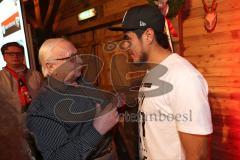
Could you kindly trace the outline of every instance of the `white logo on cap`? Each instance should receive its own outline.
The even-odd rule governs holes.
[[[146,26],[146,23],[142,21],[140,21],[140,25],[141,27]]]
[[[126,11],[123,18],[122,23],[124,22],[126,15],[128,11]]]

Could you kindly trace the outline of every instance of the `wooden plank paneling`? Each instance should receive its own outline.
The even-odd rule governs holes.
[[[196,57],[186,57],[190,62],[198,66],[199,67],[206,67],[204,66],[213,67],[236,67],[240,68],[240,57],[228,56],[230,57],[225,57],[224,54],[219,54],[221,55],[216,55],[216,57],[208,56],[200,57],[194,56]],[[222,55],[224,56],[221,56]]]
[[[112,86],[110,74],[110,65],[111,59],[114,53],[105,53],[103,50],[101,45],[98,45],[97,48],[97,56],[104,61],[104,65],[100,76],[99,78],[100,86]]]
[[[228,43],[211,45],[205,44],[207,45],[198,45],[196,44],[186,48],[184,54],[186,56],[208,55],[222,54],[226,54],[229,55],[233,54],[237,56],[239,56],[240,51],[240,47],[239,42],[235,42],[231,43]],[[204,43],[203,41],[202,43]]]
[[[222,87],[235,87],[240,88],[240,77],[238,76],[218,76],[220,77],[214,76],[205,76],[205,77],[207,81],[209,86]]]
[[[233,0],[229,1],[223,0],[218,0],[217,3],[218,3],[217,12],[220,13],[230,12],[234,10],[239,10],[240,8],[240,4]],[[189,19],[197,17],[203,17],[204,13],[205,14],[203,6],[200,0],[199,2],[198,0],[198,5],[196,5],[197,2],[194,1],[192,4],[194,5],[192,6],[191,7],[191,8],[188,18]],[[207,4],[209,4],[210,7],[211,2]]]
[[[235,67],[237,68],[233,67],[218,67],[220,68],[212,67],[207,67],[209,66],[203,67],[198,67],[196,66],[201,73],[205,76],[240,76],[240,73],[239,66]]]
[[[223,32],[231,30],[239,30],[240,28],[239,24],[240,16],[240,10],[234,10],[230,12],[218,13],[218,20],[215,32]],[[202,17],[198,17],[186,20],[183,24],[183,36],[186,37],[195,35],[199,35],[210,34],[206,32],[203,26],[203,15]]]
[[[70,18],[62,20],[61,24],[60,22],[58,33],[65,34],[71,34],[75,32],[78,32],[92,29],[96,29],[96,27],[103,26],[105,25],[105,27],[111,23],[113,22],[120,21],[121,21],[122,18],[124,14],[124,12],[122,12],[113,15],[101,18],[94,21],[89,21],[86,23],[84,23],[80,24],[77,19],[77,16],[71,16]]]
[[[187,48],[192,47],[196,45],[198,46],[215,45],[223,44],[228,43],[235,43],[240,41],[240,30],[231,30],[233,31],[219,32],[214,32],[210,34],[198,35],[186,37],[184,39],[184,46]]]
[[[65,19],[75,15],[75,16],[79,13],[85,9],[88,9],[92,7],[97,7],[95,6],[101,5],[109,0],[85,0],[81,1],[77,0],[74,1],[72,0],[67,1],[70,2],[70,6],[68,3],[68,6],[62,11],[63,13],[62,19]]]
[[[106,28],[100,28],[102,29],[97,29],[95,33],[96,33],[96,41],[100,43],[103,42],[107,42],[113,40],[120,39],[123,35],[123,33],[121,32],[113,32]],[[118,25],[112,25],[114,26],[118,26],[121,24],[116,24]]]
[[[124,0],[113,0],[109,1],[110,2],[104,4],[103,7],[104,12],[104,16],[109,16],[116,13],[120,12],[124,12],[125,11],[129,8],[133,6],[144,4],[148,1],[144,0],[126,0],[128,1]]]
[[[94,40],[94,35],[93,31],[89,31],[87,32],[82,33],[78,34],[75,34],[67,37],[77,46],[88,45],[88,44],[93,42]]]
[[[71,6],[74,8],[67,8],[59,26],[58,31],[58,33],[64,34],[68,34],[96,27],[96,26],[107,25],[107,24],[112,22],[121,21],[122,18],[126,10],[131,7],[134,6],[146,3],[148,1],[144,0],[127,0],[129,1],[124,0],[110,1],[102,0],[100,1],[92,0],[87,3],[91,5],[89,6],[85,6],[82,4],[76,5]],[[84,22],[86,23],[79,23],[77,19],[77,14],[81,11],[85,9],[88,9],[90,7],[96,7],[103,8],[103,14],[102,16],[99,9],[98,15],[99,13],[100,15],[95,19]],[[119,8],[114,6],[119,5]],[[68,11],[69,11],[69,13],[65,13]]]
[[[189,5],[190,7],[190,12],[188,17],[184,22],[183,27],[184,45],[186,49],[184,55],[205,77],[208,82],[209,88],[209,99],[211,106],[214,129],[212,141],[212,160],[238,160],[240,157],[239,150],[240,152],[240,136],[239,132],[240,122],[240,71],[240,42],[239,44],[240,36],[240,4],[238,0],[217,0],[218,4],[218,22],[215,31],[211,33],[206,32],[203,25],[203,20],[204,14],[201,1],[197,0],[191,0]]]
[[[231,99],[227,98],[216,98],[210,97],[209,100],[212,107],[212,113],[215,114],[221,115],[224,116],[231,116],[233,112],[238,113],[240,113],[240,101],[238,100]],[[236,115],[239,119],[240,121],[240,115]]]

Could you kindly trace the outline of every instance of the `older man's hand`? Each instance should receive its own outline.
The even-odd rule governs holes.
[[[119,117],[116,106],[114,108],[112,103],[109,103],[102,111],[100,104],[97,104],[96,106],[97,110],[96,117],[93,123],[93,125],[98,132],[102,135],[103,135],[109,131],[111,129],[117,124],[119,120]]]

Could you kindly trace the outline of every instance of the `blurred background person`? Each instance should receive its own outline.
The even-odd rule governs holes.
[[[31,102],[32,100],[37,94],[42,82],[42,78],[41,74],[37,71],[32,70],[28,69],[24,63],[24,50],[23,46],[22,46],[16,42],[5,43],[1,48],[1,52],[6,63],[6,67],[3,68],[0,72],[0,87],[2,91],[0,97],[0,98],[4,98],[14,107],[20,112],[21,112],[25,111]]]
[[[30,160],[30,158],[29,153],[30,155],[29,149],[27,143],[25,139],[24,129],[22,127],[22,122],[19,114],[15,107],[14,107],[9,103],[5,101],[7,100],[0,99],[0,105],[1,103],[0,112],[2,113],[0,117],[0,129],[1,127],[0,134],[0,159],[3,160],[14,160],[18,159],[21,160]]]

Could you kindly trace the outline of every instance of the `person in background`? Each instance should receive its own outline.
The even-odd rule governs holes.
[[[20,160],[30,160],[31,158],[31,153],[29,149],[28,145],[26,141],[24,131],[22,127],[22,123],[20,115],[15,107],[11,106],[12,105],[8,103],[6,99],[0,99],[0,105],[1,103],[0,110],[1,115],[0,118],[0,128],[1,126],[0,133],[0,159],[3,160],[15,160],[19,159]]]
[[[43,86],[38,97],[33,101],[28,110],[27,122],[27,126],[36,139],[37,146],[45,160],[83,160],[87,159],[106,160],[117,160],[117,155],[112,144],[112,135],[111,130],[118,122],[119,118],[117,108],[111,103],[107,103],[105,109],[101,108],[102,106],[85,94],[84,90],[78,87],[78,79],[81,75],[83,62],[72,43],[65,39],[61,38],[47,39],[42,45],[39,51],[39,60],[42,67],[42,71],[46,81]],[[106,111],[106,109],[109,110],[100,116],[96,117],[94,116],[101,111]],[[80,114],[80,120],[76,117]],[[63,118],[66,114],[68,118]],[[78,95],[79,91],[83,93]],[[71,100],[71,104],[67,103]]]
[[[5,43],[1,48],[1,52],[6,63],[6,67],[3,68],[0,72],[0,85],[1,91],[0,98],[6,99],[11,106],[13,106],[20,112],[26,111],[27,107],[28,107],[32,100],[37,94],[40,88],[42,81],[42,75],[37,71],[28,69],[24,63],[24,47],[19,44],[16,42]]]
[[[165,19],[158,7],[149,5],[141,5],[129,9],[124,16],[122,23],[123,27],[112,27],[109,29],[116,31],[124,31],[125,35],[125,39],[130,41],[131,45],[128,51],[129,55],[133,58],[134,62],[141,62],[147,64],[154,63],[156,65],[148,70],[142,82],[139,92],[139,113],[140,117],[139,124],[139,131],[140,139],[139,143],[140,153],[140,158],[144,160],[206,160],[210,159],[210,151],[209,139],[213,131],[211,118],[211,114],[208,99],[208,86],[206,81],[199,71],[192,66],[187,60],[175,53],[171,53],[169,49],[168,37],[164,31]]]

